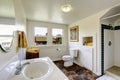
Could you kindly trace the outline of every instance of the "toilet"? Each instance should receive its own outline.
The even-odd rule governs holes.
[[[70,53],[70,55],[64,55],[62,58],[62,59],[64,62],[64,66],[67,67],[72,66],[73,65],[73,61],[76,56],[77,58],[78,50],[71,50]]]

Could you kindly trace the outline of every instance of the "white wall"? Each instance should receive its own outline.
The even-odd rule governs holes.
[[[120,38],[119,33],[120,35],[120,30],[115,30],[114,33],[114,40],[115,44],[114,53],[115,53],[114,62],[116,66],[120,66],[120,56],[119,58],[120,54],[120,48],[119,50],[120,44]],[[120,26],[120,19],[118,19],[114,22],[114,26]]]
[[[96,47],[94,47],[94,68],[93,72],[99,75],[101,74],[101,48],[100,50],[101,46],[101,38],[100,33],[101,35],[100,29],[101,31],[100,18],[110,9],[105,9],[107,10],[104,10],[98,13],[91,16],[85,18],[72,24],[71,24],[69,28],[73,26],[77,26],[75,25],[79,26],[79,42],[69,42],[69,47],[72,48],[77,48],[81,49],[82,43],[82,36],[86,36],[95,35],[96,37],[95,41],[96,39],[96,45],[95,43]],[[86,60],[87,58],[88,57],[90,56],[86,56]],[[79,61],[78,62],[77,60],[78,64],[80,64]]]
[[[120,66],[120,30],[115,30],[114,33],[114,37],[115,45],[114,49],[115,53],[115,62],[114,62],[116,66]]]
[[[4,66],[9,62],[7,61],[11,61],[9,60],[14,56],[16,52],[15,51],[17,50],[14,49],[7,53],[3,52],[0,48],[0,72]],[[15,20],[12,18],[10,18],[0,17],[0,24],[14,25],[15,24]],[[14,44],[13,46],[15,46]]]
[[[95,67],[94,63],[93,59],[94,61],[94,58],[93,47],[88,46],[84,46],[82,47],[81,47],[80,51],[79,55],[80,53],[79,58],[79,59],[81,66],[82,66],[90,70],[95,72],[94,65]]]
[[[15,18],[15,22],[17,29],[17,30],[24,31],[26,34],[26,17],[24,11],[24,10],[21,0],[13,0],[14,4]]]
[[[63,55],[68,54],[68,29],[67,25],[54,23],[45,22],[37,21],[28,20],[27,23],[27,31],[28,29],[27,33],[28,37],[28,41],[29,47],[36,47],[40,48],[40,57],[44,57],[47,56],[51,58],[53,60],[57,60],[61,59]],[[48,39],[48,45],[36,46],[34,42],[34,27],[37,27],[35,26],[47,27],[50,32],[51,32],[51,29],[54,28],[60,28],[64,30],[63,32],[64,36],[63,38],[64,40],[62,45],[52,45],[52,37],[51,39],[52,35],[53,34],[48,34],[49,36],[48,37],[49,41]],[[57,51],[57,48],[60,48],[60,51]]]
[[[36,48],[40,48],[40,52],[39,56],[42,57],[49,57],[54,61],[63,59],[62,58],[62,56],[68,54],[68,46],[60,45],[62,46],[40,46]],[[58,50],[59,49],[61,50]]]
[[[120,57],[119,59],[120,53],[120,48],[119,50],[120,45],[119,40],[120,42],[120,35],[119,37],[120,31],[120,30],[111,30],[113,31],[109,30],[105,30],[104,33],[104,71],[105,71],[109,68],[115,65],[118,66],[120,66]],[[112,42],[112,46],[108,46],[108,41],[111,40]]]
[[[114,31],[112,30],[106,30],[105,28],[104,33],[104,71],[106,71],[106,70],[114,65],[114,53],[115,55],[114,50]],[[108,44],[109,41],[113,42],[112,43],[112,44],[110,47]]]
[[[12,47],[10,51],[6,53],[4,52],[0,49],[0,71],[8,64],[10,64],[8,63],[12,61],[10,60],[14,60],[13,59],[16,54],[17,50],[17,47],[18,37],[16,32],[14,35],[13,41],[14,43],[13,42]]]
[[[120,34],[120,30],[115,30],[110,33],[108,29],[106,32],[105,30],[106,34],[104,35],[107,35],[103,38],[107,39],[105,41],[105,49],[104,47],[105,54],[104,52],[105,56],[104,54],[105,62],[104,68],[105,66],[104,70],[108,69],[109,68],[114,65],[119,66],[120,66],[120,57],[119,59],[120,54],[119,51],[120,53],[119,47],[120,47],[119,43],[120,39],[119,34]],[[112,17],[101,21],[102,24],[106,24],[107,25],[111,24],[113,27],[118,26],[120,26],[120,20],[119,16],[116,16]],[[108,36],[111,35],[110,38],[111,36],[113,45],[110,47],[108,47],[107,43],[108,45]],[[112,14],[111,13],[114,13],[116,11],[119,13],[120,13],[120,12],[118,12],[115,8],[115,10],[113,9],[108,12],[109,13],[105,13],[111,15],[109,14],[113,15],[112,16],[114,15]],[[118,7],[120,8],[119,5]],[[114,48],[113,46],[114,44]],[[110,13],[109,12],[112,12]]]
[[[13,0],[14,7],[15,13],[15,22],[14,20],[9,18],[10,19],[5,18],[1,18],[0,21],[0,23],[13,24],[15,24],[18,30],[21,30],[26,32],[26,17],[25,19],[24,11],[22,7],[21,0]],[[16,56],[17,52],[16,50],[17,48],[16,49],[17,45],[17,41],[19,39],[16,39],[18,37],[13,38],[17,40],[13,41],[15,42],[13,42],[13,47],[10,52],[6,53],[5,53],[1,51],[0,52],[0,70],[2,70],[2,68],[3,68],[11,61],[14,56]]]
[[[12,18],[0,17],[0,24],[4,24],[11,25],[15,25],[15,18]]]
[[[105,44],[104,49],[104,63],[105,61],[104,66],[104,70],[105,70],[115,65],[118,66],[120,66],[120,57],[119,59],[120,54],[119,51],[120,53],[119,46],[120,48],[119,43],[120,39],[119,34],[119,30],[109,31],[111,30],[105,30],[105,38],[104,36],[105,40],[104,42],[105,42],[104,46]],[[115,26],[119,26],[120,24],[120,17],[119,19],[120,16],[114,16],[115,15],[119,13],[120,13],[118,10],[120,8],[119,4],[118,6],[116,6],[109,10],[102,18],[103,18],[105,19],[100,22],[103,24],[109,25],[109,24],[114,27]],[[112,41],[112,46],[108,46],[108,39],[109,35]],[[109,17],[109,16],[113,16],[113,17]]]
[[[105,49],[104,47],[105,51],[104,53],[105,55],[104,54],[105,59],[105,70],[114,65],[119,66],[120,66],[120,51],[119,46],[120,48],[120,44],[119,41],[120,43],[120,38],[119,33],[120,35],[120,30],[114,30],[113,32],[109,33],[109,31],[105,31],[106,33],[105,39],[107,40],[105,40]],[[108,25],[110,24],[114,27],[115,26],[120,26],[120,20],[119,16],[114,16],[115,15],[119,13],[120,13],[119,11],[120,5],[118,5],[114,7],[106,13],[103,17],[105,16],[110,18],[106,18],[108,19],[102,21],[102,23],[104,23]],[[108,42],[106,42],[107,41],[108,41],[108,37],[110,35],[111,35],[112,41],[112,43],[114,43],[111,47],[107,46],[107,44]],[[113,16],[113,17],[109,17],[109,16]],[[114,44],[114,48],[113,46]]]

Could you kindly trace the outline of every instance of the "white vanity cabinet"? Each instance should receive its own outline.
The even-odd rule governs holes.
[[[93,48],[91,47],[85,46],[83,47],[82,47],[80,55],[80,61],[82,66],[92,71],[93,69]]]

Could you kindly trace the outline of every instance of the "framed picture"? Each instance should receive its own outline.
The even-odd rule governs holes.
[[[77,26],[73,26],[75,27],[71,27],[70,30],[70,41],[73,42],[78,42],[79,40],[79,27]]]

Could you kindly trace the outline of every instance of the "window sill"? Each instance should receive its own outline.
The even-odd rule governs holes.
[[[60,45],[39,45],[29,46],[32,47],[53,47],[56,46],[54,47],[59,46],[67,46],[62,44]]]

